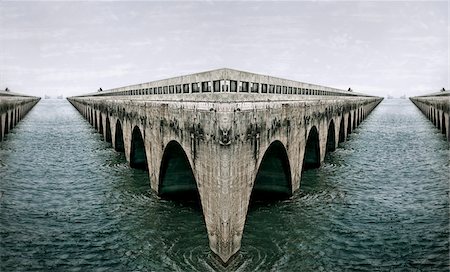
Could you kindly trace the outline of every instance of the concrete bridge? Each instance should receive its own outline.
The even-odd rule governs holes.
[[[28,112],[40,99],[39,97],[28,96],[16,93],[12,93],[8,91],[0,91],[0,141],[3,141],[7,133],[17,125],[17,124]]]
[[[410,99],[426,116],[446,137],[448,142],[450,139],[450,92],[444,89],[439,92],[421,96],[411,97]]]
[[[333,152],[380,102],[382,98],[315,85],[228,69],[220,69],[212,71],[98,92],[68,99],[117,151],[125,152],[126,159],[132,167],[148,169],[151,187],[159,196],[173,199],[188,198],[199,199],[204,215],[210,247],[225,264],[240,248],[249,202],[260,199],[281,199],[290,197],[300,186],[302,171],[320,166],[327,152]]]

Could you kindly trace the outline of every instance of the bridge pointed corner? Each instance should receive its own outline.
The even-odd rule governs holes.
[[[210,244],[210,248],[213,252],[220,260],[224,266],[227,266],[232,258],[239,250],[241,246],[242,232],[237,232],[228,224],[222,222],[221,226],[223,227],[219,233],[215,234],[208,234]],[[227,235],[231,233],[233,235]]]

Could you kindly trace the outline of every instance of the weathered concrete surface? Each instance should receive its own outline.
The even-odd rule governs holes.
[[[442,92],[430,94],[422,96],[411,97],[410,99],[437,128],[441,130],[442,133],[446,135],[447,140],[450,141],[450,93],[448,90]]]
[[[22,95],[3,91],[0,91],[0,142],[4,139],[6,134],[17,125],[17,124],[28,112],[41,98],[35,97]]]
[[[382,98],[356,95],[347,96],[335,95],[262,94],[226,93],[211,94],[153,95],[110,95],[74,97],[68,99],[90,123],[118,150],[123,150],[130,165],[139,165],[144,160],[149,172],[151,188],[160,195],[173,190],[190,191],[188,180],[191,170],[194,181],[194,188],[199,194],[211,248],[225,263],[239,250],[244,229],[247,211],[250,201],[257,193],[292,195],[300,186],[302,170],[306,167],[318,167],[324,159],[326,151],[333,151],[364,118],[381,102]],[[182,178],[177,179],[172,172]]]

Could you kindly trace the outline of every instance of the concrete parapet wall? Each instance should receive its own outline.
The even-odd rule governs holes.
[[[23,118],[40,99],[37,97],[25,96],[3,92],[1,92],[0,95],[0,142],[4,139],[7,133],[16,126],[19,121]]]
[[[439,93],[427,96],[411,97],[410,99],[422,112],[438,129],[440,129],[443,134],[445,134],[447,140],[450,141],[450,93],[447,91]]]
[[[274,99],[268,96],[255,101],[243,97],[237,101],[227,100],[226,97],[197,100],[184,98],[179,100],[144,96],[107,96],[101,97],[85,96],[68,98],[74,107],[118,150],[123,148],[127,160],[132,165],[136,147],[135,132],[139,131],[142,136],[152,189],[159,195],[164,177],[161,171],[168,146],[175,142],[181,146],[193,174],[199,194],[211,249],[226,263],[240,248],[248,207],[258,174],[266,170],[260,168],[264,161],[274,154],[272,160],[283,165],[286,176],[288,190],[290,194],[299,189],[303,167],[309,143],[314,143],[318,146],[313,151],[312,158],[317,160],[317,165],[324,161],[326,150],[334,150],[373,109],[383,100],[377,97],[359,97],[321,96],[305,99],[300,96],[290,100],[288,95],[282,99]],[[313,134],[317,134],[315,140],[311,140]],[[275,187],[279,184],[268,184]]]
[[[124,95],[145,95],[174,94],[178,96],[182,94],[219,93],[246,93],[273,94],[287,95],[285,94],[324,96],[370,96],[363,94],[329,87],[306,83],[265,75],[257,74],[226,68],[220,69],[166,79],[107,90],[100,90],[96,93],[87,94],[86,96],[101,96]]]

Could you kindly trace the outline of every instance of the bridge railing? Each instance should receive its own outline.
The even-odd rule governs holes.
[[[117,88],[91,93],[83,96],[121,96],[144,95],[178,94],[213,93],[241,93],[293,95],[339,96],[371,96],[354,92],[350,88],[348,91],[344,90],[279,78],[239,71],[225,68],[206,72],[183,76],[146,83]]]
[[[33,97],[35,96],[31,96],[17,93],[13,92],[6,91],[0,90],[0,97]]]
[[[441,91],[427,94],[418,96],[414,96],[418,98],[433,97],[439,97],[450,96],[450,91],[448,90],[442,89]]]

